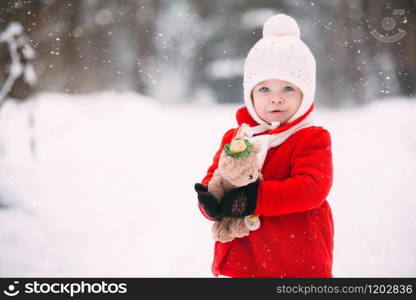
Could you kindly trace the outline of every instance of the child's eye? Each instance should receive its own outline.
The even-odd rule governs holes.
[[[283,88],[284,93],[285,92],[294,91],[293,87],[289,86],[287,86]]]
[[[267,87],[262,87],[258,90],[261,92],[268,92],[271,90]]]

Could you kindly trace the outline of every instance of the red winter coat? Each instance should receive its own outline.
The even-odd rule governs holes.
[[[333,220],[331,210],[326,198],[331,188],[333,171],[332,163],[331,140],[329,132],[321,127],[314,126],[301,129],[296,132],[279,146],[269,149],[262,170],[264,181],[260,182],[259,187],[255,215],[260,215],[261,225],[259,229],[250,232],[249,236],[235,239],[228,243],[215,242],[212,270],[213,276],[223,275],[233,277],[332,277],[333,245]],[[217,166],[222,149],[236,135],[238,128],[227,130],[224,136],[220,147],[214,157],[213,163],[209,168],[201,183],[207,186]],[[241,107],[236,114],[238,124],[247,123],[251,126],[259,125],[250,117],[246,107]],[[314,104],[303,116],[292,122],[264,133],[277,133],[286,130],[305,118],[307,114],[313,110]],[[199,210],[209,220],[213,221],[202,209],[198,204]]]

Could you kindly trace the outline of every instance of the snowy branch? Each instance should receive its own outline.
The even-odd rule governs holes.
[[[30,62],[35,57],[35,51],[29,44],[28,38],[24,34],[22,25],[13,21],[4,31],[0,33],[0,43],[7,43],[10,55],[11,61],[7,78],[0,90],[0,106],[2,105],[6,97],[11,90],[16,80],[22,75],[25,82],[32,85],[36,82],[36,75],[33,66]]]

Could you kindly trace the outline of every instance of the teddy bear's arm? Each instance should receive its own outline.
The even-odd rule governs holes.
[[[208,185],[208,191],[214,195],[218,201],[221,199],[224,193],[222,182],[223,179],[220,173],[217,168],[217,170],[215,170],[213,175]]]
[[[211,179],[215,171],[218,167],[218,163],[220,158],[221,152],[222,152],[225,145],[226,144],[230,142],[237,130],[238,129],[230,129],[223,136],[221,144],[219,148],[214,156],[212,164],[208,169],[206,174],[202,180],[201,179],[201,184],[205,186],[208,186],[209,182]],[[202,215],[207,219],[211,221],[214,221],[214,219],[210,217],[205,213],[200,204],[198,200],[198,208]]]
[[[212,177],[215,171],[218,167],[219,160],[225,144],[230,143],[231,140],[233,136],[236,131],[236,129],[229,129],[224,135],[220,146],[213,159],[213,161],[212,165],[208,168],[207,173],[203,179],[202,178],[201,184],[208,186],[208,184]]]

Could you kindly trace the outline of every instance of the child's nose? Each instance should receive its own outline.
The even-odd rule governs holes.
[[[272,99],[272,103],[279,103],[280,104],[284,102],[284,100],[280,97],[273,97]]]

